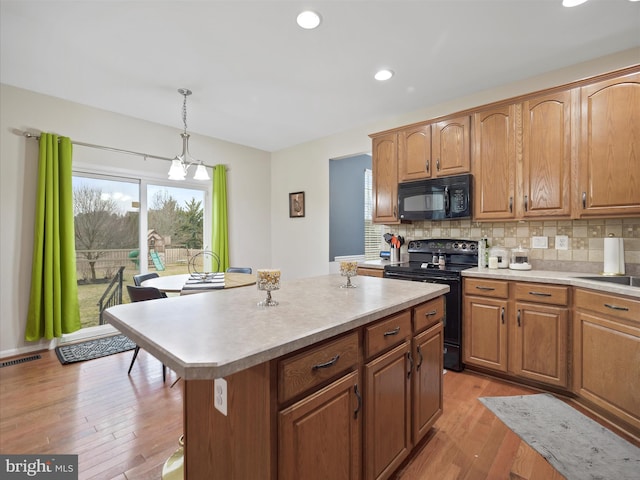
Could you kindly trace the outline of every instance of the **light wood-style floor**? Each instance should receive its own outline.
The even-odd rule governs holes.
[[[170,388],[176,377],[174,372],[168,372],[167,382],[163,385],[160,362],[141,350],[131,375],[126,374],[132,351],[62,367],[53,351],[41,352],[42,358],[34,361],[0,368],[0,451],[4,454],[79,454],[79,478],[107,480],[160,479],[163,463],[178,447],[178,439],[182,432],[182,381]],[[499,479],[550,480],[563,478],[539,455],[524,443],[476,399],[482,396],[497,396],[535,393],[535,391],[468,372],[447,372],[444,378],[444,414],[417,453],[395,476],[393,480]]]

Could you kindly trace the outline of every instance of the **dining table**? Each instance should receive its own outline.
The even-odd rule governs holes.
[[[149,279],[142,282],[140,286],[147,287],[154,287],[163,292],[168,293],[184,293],[183,289],[186,283],[193,276],[190,274],[179,274],[175,275],[167,275]],[[253,274],[230,272],[224,272],[224,286],[220,288],[228,289],[253,285],[256,283],[256,276]],[[202,292],[211,290],[201,289]],[[197,293],[195,291],[191,293]]]

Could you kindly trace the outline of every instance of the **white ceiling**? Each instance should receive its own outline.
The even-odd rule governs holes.
[[[0,0],[0,81],[6,84],[182,129],[182,97],[176,90],[182,87],[194,90],[188,101],[188,131],[266,150],[274,151],[397,115],[640,45],[640,3],[623,0],[593,0],[577,8],[563,8],[560,0],[502,0],[344,1],[314,0],[292,1],[112,1]],[[320,12],[323,22],[319,28],[310,32],[297,27],[295,17],[306,7]],[[373,80],[373,73],[381,67],[389,67],[397,74],[385,84]]]

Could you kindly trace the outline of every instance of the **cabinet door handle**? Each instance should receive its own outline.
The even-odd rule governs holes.
[[[357,385],[356,383],[354,386],[354,394],[356,395],[357,401],[357,406],[355,410],[354,411],[354,419],[357,419],[359,411],[361,410],[362,404],[362,398]]]
[[[586,209],[586,192],[583,192],[582,195],[582,205],[583,209]]]
[[[513,211],[513,199],[512,195],[509,199],[509,212],[512,213]]]
[[[432,316],[437,314],[437,310],[433,310],[429,312],[427,312],[425,313],[425,317],[427,317]]]
[[[336,364],[340,357],[340,355],[338,354],[330,360],[326,362],[314,365],[311,370],[316,370],[321,369],[328,368]]]
[[[524,198],[524,209],[526,213],[528,210],[528,195],[525,195]]]
[[[504,324],[505,322],[505,308],[503,307],[501,307],[501,323]]]
[[[407,376],[408,380],[411,376],[411,373],[413,369],[413,358],[410,351],[407,351],[406,356],[409,363],[409,367],[407,372]]]
[[[393,211],[393,216],[397,218],[397,206],[394,206]]]
[[[397,335],[400,331],[400,327],[399,326],[394,329],[393,330],[384,332],[383,337],[384,335],[384,337]]]
[[[421,352],[421,348],[419,344],[417,347],[417,352],[419,359],[419,361],[416,367],[416,371],[418,371],[420,368],[423,362],[423,356]]]
[[[621,311],[629,311],[629,308],[625,307],[622,307],[605,303],[604,306],[610,309]]]
[[[522,310],[518,309],[517,316],[517,324],[519,328],[521,325],[521,311]]]
[[[531,291],[529,293],[530,295],[547,297],[551,297],[552,295],[553,294],[543,292],[539,292]]]
[[[427,161],[425,166],[426,168],[426,172],[429,172],[430,168],[430,163],[431,162]]]
[[[477,286],[474,288],[481,290],[489,291],[493,291],[496,289],[492,287],[481,286]]]
[[[440,161],[439,156],[436,161],[436,167],[437,171],[440,171]]]

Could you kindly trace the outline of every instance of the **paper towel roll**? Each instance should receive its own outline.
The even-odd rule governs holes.
[[[624,247],[622,238],[608,237],[604,239],[604,274],[613,275],[625,274],[624,255]]]

